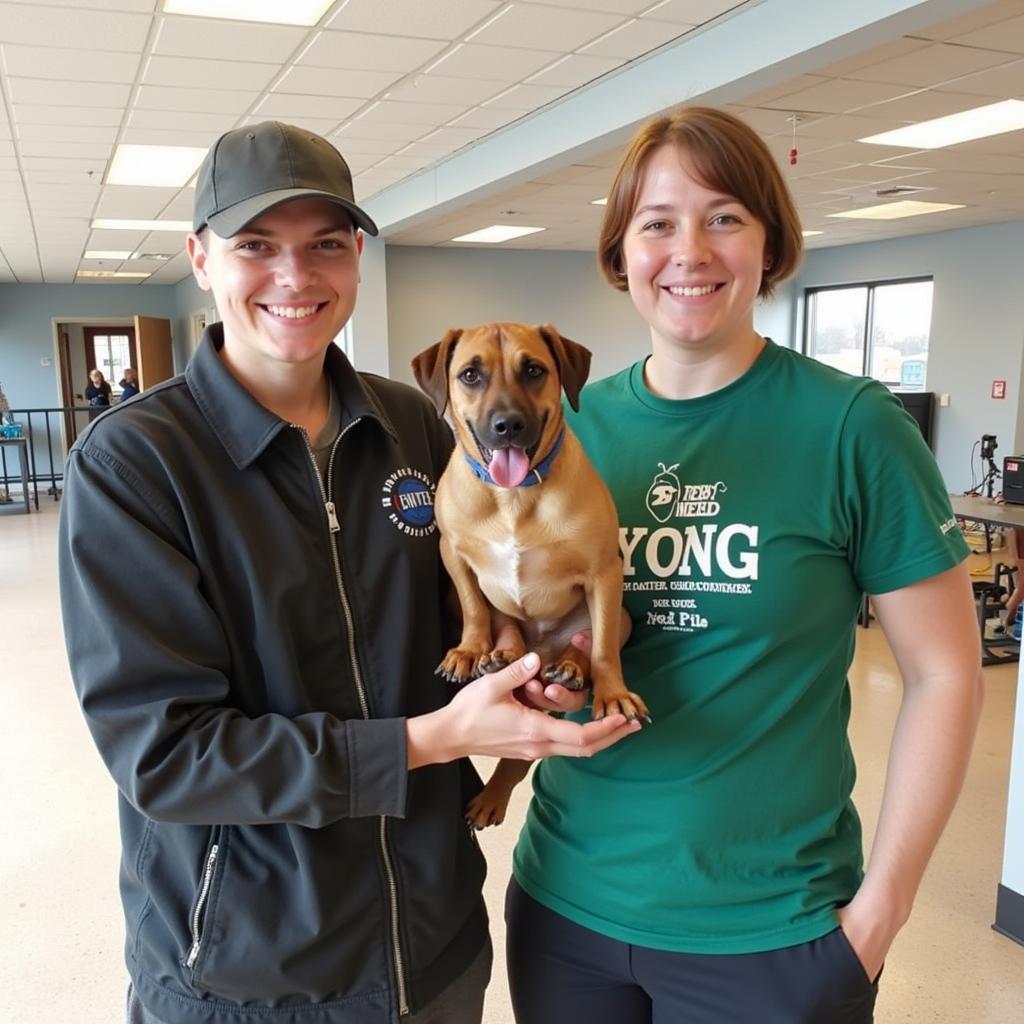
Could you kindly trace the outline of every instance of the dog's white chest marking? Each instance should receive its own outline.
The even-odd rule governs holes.
[[[492,543],[491,548],[493,572],[491,576],[491,584],[505,594],[515,605],[522,606],[525,595],[523,585],[527,551],[510,538],[504,541]]]

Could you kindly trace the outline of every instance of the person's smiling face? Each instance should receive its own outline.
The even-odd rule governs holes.
[[[708,187],[697,176],[685,152],[669,144],[656,150],[647,162],[632,217],[626,229],[622,249],[628,288],[637,309],[650,326],[654,342],[711,352],[724,351],[749,339],[753,331],[753,308],[765,267],[765,228],[737,198]]]
[[[260,368],[276,371],[284,364],[298,364],[321,359],[354,310],[359,280],[359,261],[363,239],[344,210],[328,200],[304,197],[281,205],[259,216],[232,238],[221,238],[208,229],[201,238],[189,236],[189,253],[199,286],[212,291],[224,326],[225,345],[234,363],[258,375]]]

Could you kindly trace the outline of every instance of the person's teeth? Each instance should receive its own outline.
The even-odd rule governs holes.
[[[311,315],[317,311],[319,305],[313,305],[305,307],[288,307],[269,305],[266,307],[273,315],[289,318],[303,318]]]
[[[687,297],[695,297],[709,294],[715,290],[717,286],[713,284],[696,287],[689,287],[669,286],[668,290],[672,295]]]

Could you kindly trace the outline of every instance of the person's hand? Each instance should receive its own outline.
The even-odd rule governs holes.
[[[540,663],[538,655],[530,653],[500,671],[482,676],[463,687],[449,704],[435,712],[408,720],[409,767],[476,754],[525,760],[556,756],[589,757],[640,729],[639,723],[628,724],[623,714],[581,724],[554,718],[540,710],[529,707],[516,698],[516,691],[532,682],[544,689],[534,677]]]
[[[521,699],[530,706],[549,712],[576,712],[582,710],[586,705],[589,689],[573,691],[559,684],[546,684],[538,679],[532,679],[525,684],[520,693]],[[592,646],[592,635],[590,630],[583,630],[573,635],[570,642],[589,658]]]
[[[895,935],[894,927],[873,915],[865,902],[858,903],[858,896],[851,903],[837,910],[839,923],[850,945],[860,962],[868,978],[872,983],[878,978]]]

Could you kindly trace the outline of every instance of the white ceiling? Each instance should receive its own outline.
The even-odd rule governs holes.
[[[91,230],[93,217],[191,219],[192,190],[104,185],[108,164],[118,143],[206,146],[230,127],[274,117],[307,126],[334,140],[351,164],[361,202],[503,129],[720,18],[757,5],[729,0],[467,0],[336,0],[314,29],[164,15],[162,0],[37,0],[30,4],[0,2],[0,282],[70,282],[80,270],[153,271],[146,283],[172,284],[188,274],[180,232]],[[865,135],[1006,98],[1024,99],[1024,0],[1001,0],[950,21],[891,38],[839,63],[809,71],[731,105],[768,140],[792,184],[806,228],[825,231],[808,244],[831,245],[1024,217],[1024,131],[930,152],[858,144]],[[446,245],[452,237],[496,222],[533,224],[547,230],[503,245],[508,248],[593,249],[601,210],[590,202],[605,193],[618,148],[554,169],[443,214],[385,233],[389,244]],[[891,222],[829,220],[826,214],[878,202],[874,191],[899,184],[927,188],[918,198],[967,204],[963,210]],[[85,250],[129,250],[171,258],[113,262],[84,261]],[[792,113],[799,114],[797,166],[788,166]]]

